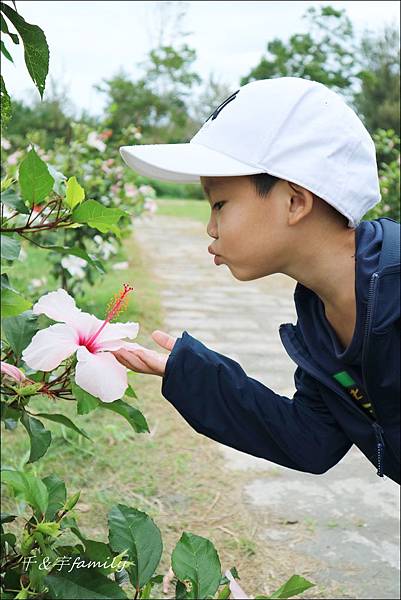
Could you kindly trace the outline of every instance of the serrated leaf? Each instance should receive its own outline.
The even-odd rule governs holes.
[[[36,315],[34,315],[32,311],[27,311],[15,317],[4,318],[2,322],[3,330],[6,339],[10,345],[14,353],[17,357],[21,356],[23,350],[28,346],[36,332],[38,331],[38,319]]]
[[[49,66],[49,50],[44,32],[40,27],[27,23],[22,16],[6,4],[2,3],[1,8],[4,13],[14,26],[21,38],[24,46],[24,55],[25,61],[28,71],[42,98],[45,87],[45,82]]]
[[[2,482],[7,484],[16,492],[23,497],[26,502],[41,513],[45,514],[49,501],[48,491],[44,483],[38,478],[32,474],[9,469],[3,469],[0,474]]]
[[[146,420],[143,414],[139,410],[127,403],[122,400],[117,400],[110,403],[106,403],[102,402],[100,405],[101,408],[113,411],[123,416],[137,433],[149,432],[149,428]]]
[[[75,176],[68,178],[66,188],[66,195],[64,201],[69,208],[73,209],[83,201],[85,197],[85,190],[80,185],[77,180]]]
[[[86,434],[83,429],[78,428],[69,418],[65,416],[60,414],[42,413],[36,413],[35,416],[47,419],[54,422],[62,424],[67,427],[73,430],[90,440],[91,440],[90,436]]]
[[[41,422],[24,412],[20,420],[26,429],[30,437],[31,449],[28,464],[36,461],[45,454],[50,445],[52,437],[50,431],[46,430]]]
[[[3,289],[1,295],[1,310],[2,318],[16,316],[27,310],[32,307],[32,302],[28,301],[15,291],[11,289]]]
[[[117,225],[118,221],[124,216],[129,216],[126,212],[117,208],[111,208],[105,207],[98,202],[93,200],[87,200],[73,211],[72,217],[75,222],[84,223],[104,233],[111,231],[118,234],[120,231]]]
[[[19,182],[22,198],[32,206],[41,202],[52,192],[54,181],[48,170],[46,163],[37,155],[36,151],[32,148],[22,162],[19,169]]]
[[[189,579],[192,584],[191,592],[187,592],[189,598],[198,598],[200,599],[213,597],[219,586],[221,577],[221,567],[219,558],[216,549],[210,540],[184,531],[172,554],[171,561],[173,570],[178,579],[183,582]]]
[[[5,85],[4,80],[2,75],[0,75],[0,97],[1,103],[0,101],[1,107],[1,128],[5,128],[7,124],[11,117],[11,101]]]
[[[4,233],[0,235],[1,257],[3,259],[12,261],[17,259],[20,253],[21,247],[21,242],[19,236],[12,234],[4,234]]]
[[[160,561],[162,550],[162,542],[161,535],[159,530],[151,518],[145,513],[121,504],[116,505],[118,506],[113,506],[109,512],[108,518],[109,530],[109,543],[113,551],[120,552],[127,550],[128,557],[134,564],[127,569],[131,582],[135,588],[141,588],[146,585],[153,575]]]

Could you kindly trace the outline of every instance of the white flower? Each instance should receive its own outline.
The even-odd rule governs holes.
[[[95,148],[101,152],[104,152],[106,149],[106,145],[100,138],[96,132],[90,132],[87,139],[87,144],[90,146]]]
[[[45,314],[51,319],[59,322],[37,332],[28,346],[22,353],[22,359],[29,367],[38,371],[51,371],[58,367],[64,360],[76,353],[77,361],[75,373],[75,380],[78,386],[104,402],[112,402],[122,397],[128,385],[127,370],[115,357],[111,352],[124,348],[131,350],[142,348],[138,344],[125,341],[124,338],[134,338],[138,335],[139,324],[134,322],[120,323],[110,323],[123,307],[127,294],[134,289],[124,283],[124,289],[115,300],[104,321],[77,308],[75,300],[62,288],[41,297],[32,310],[35,315]]]
[[[61,261],[61,265],[67,270],[68,270],[71,275],[76,277],[79,279],[83,279],[85,276],[85,272],[84,267],[88,264],[85,260],[79,257],[73,255],[69,255],[64,257]]]
[[[11,143],[5,138],[1,138],[1,147],[5,150],[9,150],[11,147]]]

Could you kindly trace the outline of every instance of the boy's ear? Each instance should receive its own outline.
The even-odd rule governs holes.
[[[312,211],[314,200],[313,194],[308,190],[294,183],[289,183],[290,195],[289,201],[288,222],[289,225],[294,225],[298,223],[308,215]]]

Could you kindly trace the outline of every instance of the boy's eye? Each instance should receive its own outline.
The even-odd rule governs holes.
[[[221,208],[225,203],[224,201],[219,201],[221,202],[216,202],[213,206],[213,210],[220,210]]]

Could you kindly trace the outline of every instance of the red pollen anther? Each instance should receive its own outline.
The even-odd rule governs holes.
[[[120,312],[123,307],[123,303],[126,297],[134,288],[128,284],[124,283],[123,288],[117,296],[111,306],[111,307],[106,316],[106,318],[98,330],[86,341],[85,346],[90,350],[91,350],[90,346],[92,346],[94,342],[106,325],[109,322]]]

